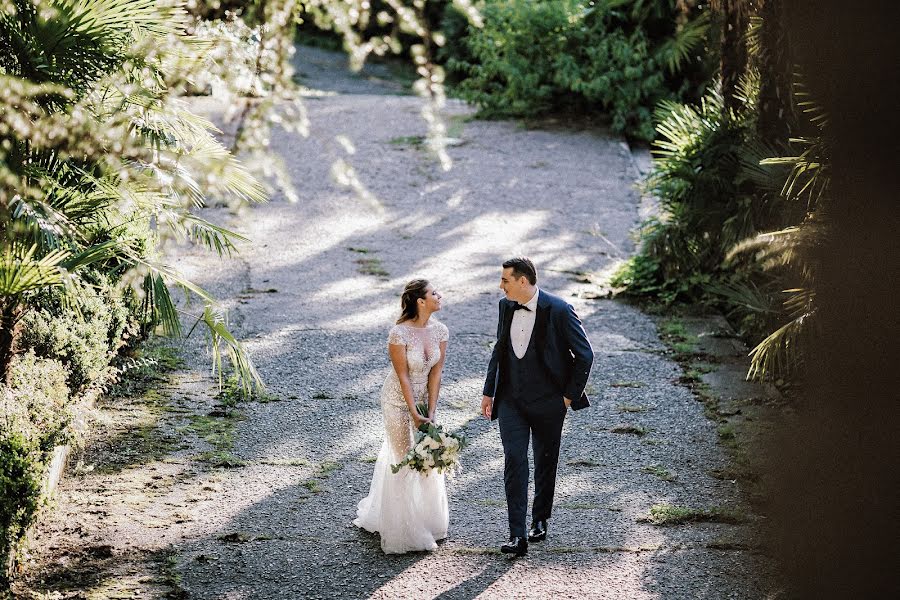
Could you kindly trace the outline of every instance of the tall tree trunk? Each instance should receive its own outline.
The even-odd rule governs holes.
[[[11,360],[15,351],[18,321],[21,316],[21,305],[15,301],[15,299],[10,297],[0,298],[0,384],[4,383],[8,383],[8,378]]]
[[[721,85],[725,111],[740,109],[742,103],[737,97],[737,90],[740,79],[746,71],[748,60],[746,40],[746,33],[749,21],[749,9],[747,0],[719,0],[723,17],[723,24],[720,68],[721,72]]]
[[[757,130],[763,140],[774,143],[786,142],[792,131],[796,130],[796,118],[793,108],[792,94],[793,72],[788,32],[785,26],[785,15],[783,0],[765,0],[761,8],[762,25],[759,36],[760,46],[760,82],[758,120]]]

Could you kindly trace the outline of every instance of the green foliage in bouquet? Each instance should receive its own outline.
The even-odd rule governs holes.
[[[447,471],[452,473],[458,467],[460,451],[469,445],[467,439],[462,433],[448,433],[442,426],[431,423],[422,423],[416,433],[413,446],[401,462],[391,466],[392,473],[396,474],[404,467],[426,474],[435,469],[440,473]],[[428,413],[426,404],[418,403],[415,408],[420,415],[427,417]]]

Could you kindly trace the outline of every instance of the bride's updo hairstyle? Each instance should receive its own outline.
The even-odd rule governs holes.
[[[415,320],[418,315],[417,299],[422,299],[426,297],[426,292],[429,282],[423,279],[415,279],[410,281],[405,286],[401,298],[401,314],[396,323],[399,324],[406,321]]]

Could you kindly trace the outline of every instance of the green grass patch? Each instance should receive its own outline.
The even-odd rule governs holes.
[[[653,475],[662,480],[670,483],[676,479],[676,475],[659,465],[649,465],[642,468],[642,472]]]
[[[647,434],[649,430],[643,427],[629,424],[625,424],[621,425],[616,425],[608,430],[612,433],[633,435],[641,437]]]
[[[698,345],[698,338],[688,333],[684,324],[679,318],[666,318],[661,321],[658,327],[659,334],[665,344],[669,347],[677,354],[683,356],[692,355],[696,353]]]
[[[365,457],[359,458],[360,462],[365,463],[374,463],[378,460],[376,456],[363,456]]]
[[[337,462],[331,461],[324,461],[319,464],[315,477],[320,478],[325,478],[329,476],[333,472],[341,468],[342,464]]]
[[[216,394],[215,397],[225,409],[233,409],[240,401],[254,401],[262,403],[266,403],[281,400],[278,397],[265,390],[261,390],[253,388],[248,396],[236,376],[232,375],[224,380],[221,387]]]
[[[655,505],[650,510],[648,516],[638,521],[660,526],[667,526],[678,525],[687,523],[708,522],[735,524],[744,522],[744,518],[734,511],[717,507],[711,508],[698,508],[680,507],[664,503]]]
[[[316,479],[309,479],[311,480],[304,481],[301,485],[307,489],[311,494],[316,494],[323,493],[325,490],[321,485],[320,481]]]
[[[218,540],[229,543],[246,543],[254,540],[254,536],[248,533],[239,531],[218,536]]]
[[[639,388],[646,387],[646,383],[635,381],[617,381],[610,384],[610,387],[617,388]]]
[[[748,544],[729,540],[713,540],[705,544],[705,547],[709,549],[720,550],[727,550],[725,551],[734,550],[741,551],[750,550],[751,548]]]
[[[416,135],[412,136],[401,136],[392,138],[388,143],[395,145],[402,145],[418,147],[425,143],[426,137],[421,135]]]
[[[459,547],[452,549],[451,552],[456,555],[498,555],[502,554],[499,548],[483,547]]]
[[[292,467],[309,466],[311,463],[307,460],[300,458],[292,458],[290,459],[267,459],[260,461],[260,464],[271,466],[288,466]]]
[[[736,433],[733,425],[729,423],[726,423],[718,426],[717,432],[720,442],[724,445],[734,450],[737,450],[737,444]]]
[[[182,586],[182,576],[178,569],[178,555],[173,551],[166,551],[161,556],[161,569],[163,584],[171,588],[166,597],[171,598],[187,598],[187,593]]]
[[[233,444],[236,417],[227,416],[223,417],[217,417],[201,415],[192,415],[189,420],[191,422],[183,428],[192,432],[200,438],[211,445],[218,450],[223,450],[230,449]]]
[[[227,451],[208,451],[200,454],[198,458],[209,465],[214,468],[238,468],[248,465],[246,461]]]
[[[654,409],[644,405],[639,405],[621,404],[617,406],[617,411],[624,413],[642,413],[647,412]]]
[[[380,259],[372,257],[374,258],[360,258],[354,261],[357,265],[357,270],[360,274],[373,276],[383,278],[389,277],[389,274],[383,267]]]
[[[614,546],[598,546],[576,547],[568,547],[564,546],[547,548],[546,552],[557,554],[584,553],[634,553],[647,552],[659,550],[660,545],[645,545],[636,547]]]

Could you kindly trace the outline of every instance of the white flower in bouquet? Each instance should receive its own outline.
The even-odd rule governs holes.
[[[425,424],[416,434],[415,443],[400,463],[391,466],[392,472],[397,473],[405,466],[424,475],[435,469],[441,474],[446,470],[452,474],[458,466],[460,450],[469,444],[462,434],[445,432],[441,425]]]

